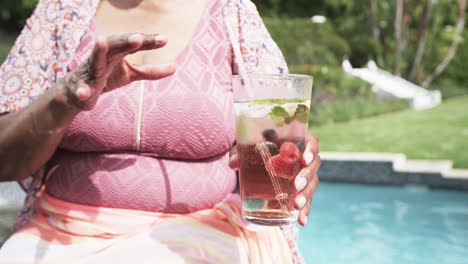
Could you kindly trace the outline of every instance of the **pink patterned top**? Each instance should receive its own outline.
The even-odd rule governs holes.
[[[46,185],[48,193],[63,200],[90,205],[174,213],[186,213],[213,207],[235,189],[236,181],[235,172],[228,167],[228,152],[235,140],[234,120],[231,81],[232,75],[230,43],[224,27],[221,2],[211,0],[208,5],[191,41],[176,59],[177,72],[172,76],[160,81],[148,81],[136,82],[103,95],[92,111],[80,113],[70,126],[57,154],[48,164]],[[94,23],[90,27],[71,64],[72,68],[82,63],[89,55],[96,38]],[[134,152],[140,152],[146,155],[141,155]]]
[[[231,78],[244,65],[245,71],[259,73],[282,73],[288,71],[282,54],[266,29],[253,3],[249,0],[211,0],[192,40],[177,58],[178,70],[175,75],[156,82],[147,81],[134,83],[103,95],[93,111],[79,114],[70,127],[56,155],[48,162],[47,166],[22,183],[28,194],[25,204],[17,223],[17,228],[22,226],[34,212],[33,206],[37,192],[45,182],[50,194],[63,199],[85,204],[168,212],[186,212],[209,207],[222,199],[233,190],[236,180],[234,174],[228,167],[228,151],[234,142]],[[53,83],[79,64],[88,55],[96,39],[93,18],[100,0],[40,0],[35,10],[0,69],[0,113],[16,111],[29,105]],[[299,264],[301,259],[292,236],[290,244]],[[236,57],[232,50],[232,43],[240,45],[241,55]],[[284,230],[287,237],[298,233],[296,229]],[[229,35],[226,27],[232,27]]]

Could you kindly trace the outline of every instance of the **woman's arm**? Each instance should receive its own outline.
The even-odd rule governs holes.
[[[0,116],[0,181],[21,180],[31,175],[43,165],[51,157],[64,134],[65,130],[79,111],[79,109],[70,104],[66,91],[65,82],[63,80],[56,84],[29,106],[19,111]]]
[[[134,34],[128,35],[112,36],[108,38],[99,38],[92,54],[89,59],[74,71],[69,73],[52,86],[34,102],[27,107],[17,112],[0,115],[0,181],[20,180],[24,179],[42,167],[53,154],[72,120],[81,111],[92,110],[102,92],[107,92],[137,80],[156,80],[171,75],[175,70],[174,65],[170,64],[164,65],[149,65],[133,66],[126,62],[125,56],[139,51],[155,49],[162,47],[167,43],[167,38],[159,35],[151,35]]]

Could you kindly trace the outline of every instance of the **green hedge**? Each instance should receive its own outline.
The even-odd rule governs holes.
[[[0,5],[0,20],[1,30],[11,32],[16,32],[20,30],[23,26],[26,19],[30,16],[38,1],[39,0],[4,0]]]
[[[14,42],[14,36],[0,32],[0,63],[1,65],[8,54]]]
[[[332,123],[343,122],[379,115],[392,112],[400,111],[408,108],[408,104],[406,102],[399,100],[392,100],[384,101],[378,98],[374,95],[370,95],[366,96],[362,96],[347,98],[336,98],[333,100],[325,101],[318,104],[312,104],[310,120],[310,126],[313,127],[330,124]]]
[[[350,48],[346,41],[337,35],[334,31],[332,25],[328,23],[318,24],[313,23],[308,19],[297,18],[293,19],[264,18],[264,21],[271,35],[281,49],[289,64],[309,64],[335,66],[339,65],[344,57],[350,53]]]

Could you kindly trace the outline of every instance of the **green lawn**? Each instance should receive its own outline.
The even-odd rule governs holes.
[[[438,107],[422,111],[413,111],[409,110],[365,119],[319,127],[312,130],[319,135],[321,151],[358,152],[373,152],[404,153],[411,159],[452,160],[456,168],[468,168],[468,96],[445,101]]]

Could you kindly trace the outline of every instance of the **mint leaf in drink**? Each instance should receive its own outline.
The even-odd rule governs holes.
[[[270,112],[269,114],[272,120],[279,126],[283,126],[285,122],[285,120],[289,120],[290,118],[289,114],[288,113],[283,107],[279,106],[275,106]]]
[[[291,99],[265,99],[253,101],[249,104],[251,105],[256,104],[277,104],[296,103],[304,103],[305,101],[305,99],[295,98]]]
[[[299,104],[297,107],[295,112],[292,118],[293,120],[297,120],[302,123],[308,123],[309,114],[310,110],[309,109],[306,105],[302,104]]]

